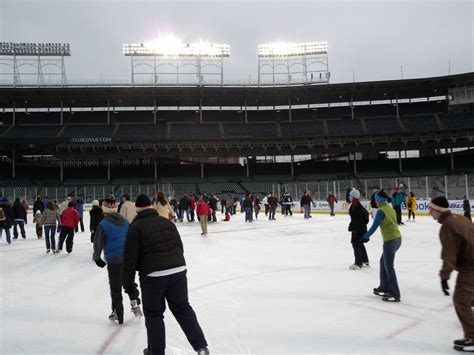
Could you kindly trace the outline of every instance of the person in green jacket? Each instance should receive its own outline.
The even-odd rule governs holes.
[[[370,237],[377,229],[380,226],[384,243],[383,244],[383,252],[380,261],[380,285],[373,290],[374,294],[382,297],[383,300],[389,302],[400,302],[400,292],[394,267],[394,263],[395,255],[401,245],[401,234],[398,228],[397,218],[396,213],[392,207],[387,203],[388,196],[384,191],[380,191],[375,197],[378,208],[374,221],[371,227],[362,238],[363,243],[369,241]]]

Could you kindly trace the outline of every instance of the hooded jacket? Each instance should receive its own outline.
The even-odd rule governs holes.
[[[105,260],[110,264],[123,264],[123,255],[126,235],[128,230],[129,224],[128,220],[120,214],[116,212],[115,213],[107,214],[104,218],[98,225],[94,235],[94,260],[99,260],[101,257],[102,250],[104,250]]]
[[[442,246],[441,259],[443,260],[443,264],[439,274],[442,280],[448,280],[452,271],[465,272],[474,272],[474,226],[469,220],[462,216],[452,214],[449,210],[440,215],[438,221],[442,226],[439,233],[440,239]]]
[[[126,200],[122,205],[120,209],[120,215],[121,215],[127,219],[130,224],[136,216],[136,209],[135,204],[130,201]]]

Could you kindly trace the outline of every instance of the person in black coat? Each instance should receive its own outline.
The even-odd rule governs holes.
[[[472,222],[471,213],[471,208],[469,198],[468,200],[466,196],[464,196],[463,205],[464,216],[467,218]]]
[[[17,197],[14,202],[12,206],[12,209],[14,221],[14,238],[12,239],[17,239],[19,234],[17,228],[18,225],[23,239],[26,239],[26,235],[24,226],[27,222],[27,213],[19,198]]]
[[[94,238],[95,232],[97,229],[97,227],[104,217],[102,207],[101,209],[100,204],[98,200],[94,200],[93,202],[92,200],[92,207],[90,211],[89,210],[90,218],[90,225],[89,227],[91,235],[90,237],[91,241],[91,243],[94,243]]]
[[[5,197],[4,197],[0,199],[0,208],[2,209],[4,216],[5,214],[5,218],[4,220],[0,220],[0,238],[2,234],[3,229],[5,231],[7,243],[11,245],[11,236],[10,229],[12,228],[14,219],[12,209],[10,204],[7,198]]]
[[[180,222],[183,222],[184,216],[185,211],[186,213],[186,217],[188,221],[188,222],[192,220],[191,219],[189,211],[189,197],[186,195],[188,194],[183,194],[183,196],[179,201],[178,207],[179,211],[179,213],[178,218]]]
[[[140,285],[143,297],[142,301],[147,331],[148,347],[144,350],[144,354],[164,354],[166,345],[165,336],[165,328],[163,317],[167,302],[170,310],[178,322],[195,351],[208,354],[207,343],[194,311],[188,302],[188,290],[183,245],[178,231],[174,223],[166,218],[159,216],[156,210],[152,208],[150,198],[146,195],[139,195],[136,200],[137,216],[130,225],[126,236],[123,265],[123,286],[127,294],[135,292],[137,286],[135,282],[135,272],[139,272]]]
[[[351,200],[351,205],[349,209],[349,212],[351,219],[348,229],[352,233],[351,240],[354,252],[355,260],[354,264],[350,266],[350,270],[357,270],[362,268],[362,266],[369,266],[369,262],[368,257],[362,238],[367,231],[367,226],[369,219],[368,211],[363,207],[359,200],[360,196],[360,192],[354,189],[350,193],[349,199]]]
[[[36,214],[36,210],[37,212],[39,210],[42,214],[44,211],[45,207],[43,201],[42,201],[40,196],[37,196],[37,198],[35,202],[34,201],[33,210],[33,216],[37,215]]]

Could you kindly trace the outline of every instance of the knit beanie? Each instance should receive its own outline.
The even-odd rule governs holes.
[[[138,212],[140,212],[151,207],[152,203],[150,199],[147,195],[143,194],[142,194],[138,196],[135,202],[136,210]]]
[[[98,200],[93,200],[92,202],[92,206],[100,206],[100,204]]]
[[[353,189],[353,191],[352,189],[349,195],[356,199],[360,199],[360,193],[357,189]]]
[[[118,210],[115,197],[111,196],[107,196],[109,197],[105,198],[102,204],[102,208],[104,213],[108,214],[112,213],[116,213]]]
[[[428,206],[429,208],[441,213],[449,210],[449,203],[445,196],[439,196],[432,199]]]

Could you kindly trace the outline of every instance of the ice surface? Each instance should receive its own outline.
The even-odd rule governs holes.
[[[189,297],[213,354],[296,354],[450,354],[452,341],[463,335],[452,306],[452,298],[442,295],[438,274],[440,263],[439,225],[429,217],[417,217],[417,221],[401,227],[403,242],[395,261],[402,297],[400,304],[386,303],[372,293],[372,288],[378,286],[379,259],[382,249],[381,233],[376,232],[367,246],[372,267],[353,271],[348,269],[353,259],[347,215],[313,215],[312,220],[304,220],[301,214],[290,217],[277,216],[277,221],[259,220],[251,224],[244,223],[244,215],[240,213],[229,222],[210,223],[208,238],[201,237],[198,223],[183,223],[178,226],[183,240],[188,269]],[[110,301],[106,269],[99,269],[91,259],[92,248],[88,232],[76,234],[73,254],[45,255],[45,241],[37,239],[30,215],[26,240],[17,239],[8,247],[4,236],[0,243],[0,307],[1,354],[139,354],[146,345],[146,331],[143,319],[134,319],[124,293],[125,324],[120,326],[109,321]],[[165,315],[167,335],[167,354],[193,354],[192,348],[168,309]],[[88,226],[88,212],[84,222]]]

